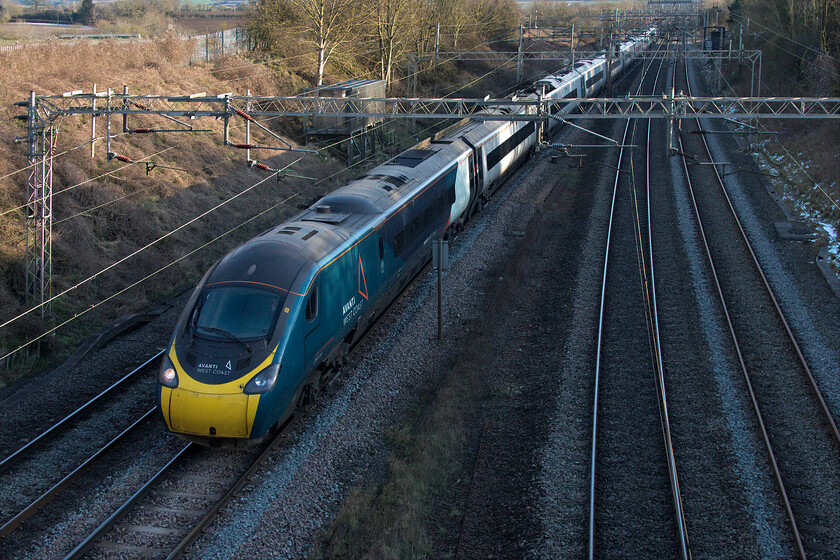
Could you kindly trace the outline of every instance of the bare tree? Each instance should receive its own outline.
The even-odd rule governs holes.
[[[322,85],[326,65],[338,48],[348,43],[354,36],[356,29],[356,13],[354,0],[289,0],[290,4],[300,11],[303,17],[299,20],[308,40],[314,45],[317,55],[316,85]]]
[[[404,54],[409,40],[410,30],[413,20],[412,0],[376,0],[370,4],[369,20],[374,22],[375,27],[373,31],[377,42],[378,58],[378,64],[380,71],[380,77],[390,84],[392,80],[392,69],[396,60]]]
[[[294,25],[296,15],[288,0],[257,0],[251,3],[248,15],[249,21],[249,30],[252,38],[263,47],[274,48],[283,41],[286,34],[286,30]]]
[[[334,54],[353,40],[357,31],[357,3],[353,0],[253,0],[250,10],[250,28],[255,38],[270,48],[284,47],[289,43],[301,43],[311,45],[317,56],[315,76],[317,85],[322,85],[326,66]]]
[[[462,0],[436,0],[436,14],[440,23],[452,38],[452,47],[454,51],[458,49],[459,40],[467,27],[473,22],[473,16],[471,10],[474,6],[469,3]]]

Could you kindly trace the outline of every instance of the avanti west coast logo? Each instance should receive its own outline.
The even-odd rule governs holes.
[[[201,374],[231,375],[232,371],[232,361],[228,359],[227,363],[222,366],[220,364],[203,362],[199,362],[196,367],[197,372]]]

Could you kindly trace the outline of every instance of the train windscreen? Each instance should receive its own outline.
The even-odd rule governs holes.
[[[271,335],[278,312],[281,308],[285,298],[276,292],[247,286],[228,286],[208,289],[199,300],[191,322],[195,329],[196,334],[218,337],[232,337],[242,340],[252,340],[265,338]]]

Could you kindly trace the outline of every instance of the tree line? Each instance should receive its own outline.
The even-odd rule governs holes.
[[[306,57],[309,52],[315,60],[313,75],[314,84],[323,85],[327,65],[338,60],[352,59],[354,65],[360,65],[389,84],[395,79],[397,65],[409,52],[424,53],[434,52],[436,40],[440,49],[465,50],[486,42],[500,39],[519,24],[521,15],[514,0],[332,0],[252,0],[248,17],[250,34],[269,52],[280,57]]]
[[[840,94],[840,2],[836,0],[734,0],[729,7],[729,28],[733,35],[748,31],[745,47],[762,49],[766,68],[770,69],[770,79],[777,78],[777,88],[804,87],[820,94]]]

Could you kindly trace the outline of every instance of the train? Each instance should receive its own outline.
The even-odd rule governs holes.
[[[208,446],[233,446],[260,443],[288,420],[295,411],[312,404],[324,384],[345,361],[351,348],[429,261],[431,242],[458,232],[539,142],[536,121],[485,121],[479,116],[456,123],[332,192],[288,220],[242,244],[211,267],[196,286],[179,319],[160,365],[156,393],[157,405],[167,429],[178,437]],[[646,29],[620,44],[610,66],[604,55],[578,62],[564,72],[544,77],[516,93],[512,99],[567,99],[596,96],[611,77],[625,71],[654,40],[655,28]],[[530,110],[513,104],[487,110],[506,113]],[[554,114],[573,110],[573,105],[552,104]],[[548,132],[561,124],[555,119],[545,123]]]

